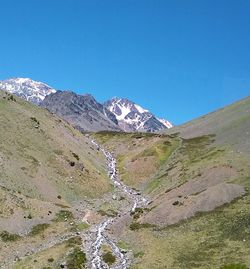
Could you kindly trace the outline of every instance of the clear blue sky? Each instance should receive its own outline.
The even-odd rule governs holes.
[[[158,116],[165,117],[177,125],[249,95],[250,91],[250,0],[102,0],[1,0],[0,31],[0,79],[15,77],[26,77],[45,82],[57,89],[69,89],[82,93],[90,92],[101,102],[114,96],[126,97],[151,110]]]

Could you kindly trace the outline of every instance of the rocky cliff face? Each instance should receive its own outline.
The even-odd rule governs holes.
[[[88,94],[84,95],[79,95],[73,92],[69,91],[56,91],[58,92],[49,95],[42,101],[40,105],[45,108],[66,120],[81,131],[101,131],[106,130],[115,131],[119,131],[121,130],[118,125],[118,122],[114,114],[108,110],[101,104],[96,101],[93,96]]]

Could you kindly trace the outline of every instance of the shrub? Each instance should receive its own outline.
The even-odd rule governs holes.
[[[107,252],[102,255],[104,262],[108,264],[108,265],[112,265],[114,262],[115,264],[116,258],[111,252]]]
[[[114,210],[113,209],[109,209],[106,211],[105,211],[101,209],[97,211],[100,215],[105,216],[112,217],[116,217],[118,213]]]
[[[75,247],[72,252],[68,255],[66,263],[67,268],[74,269],[79,269],[86,268],[86,263],[87,259],[86,258],[86,254],[79,248],[81,247]]]
[[[130,215],[133,216],[134,219],[136,219],[140,218],[144,211],[143,208],[135,208],[134,212],[131,212]]]
[[[30,235],[31,235],[33,236],[41,233],[50,226],[49,225],[48,223],[42,223],[44,224],[39,224],[32,227],[32,229],[29,234]]]
[[[71,212],[67,210],[60,210],[60,211],[56,213],[56,217],[54,221],[60,222],[61,221],[65,221],[66,218],[68,220],[73,219],[73,215],[72,212]]]
[[[19,240],[21,237],[19,235],[10,233],[7,231],[3,231],[0,233],[0,237],[3,242],[14,241]]]
[[[9,95],[8,98],[8,100],[16,102],[16,100],[13,95]]]
[[[73,247],[77,245],[81,246],[80,245],[82,244],[82,240],[80,236],[77,236],[73,237],[67,240],[67,246],[69,247]]]
[[[137,230],[143,228],[152,228],[157,226],[149,223],[144,223],[132,222],[129,227],[130,227],[131,230]]]
[[[72,152],[73,157],[77,160],[79,161],[80,158],[79,157],[76,153]]]
[[[77,226],[78,230],[80,230],[81,231],[89,228],[89,224],[85,223],[87,222],[81,222],[83,223],[79,223]]]
[[[39,125],[40,124],[38,120],[34,117],[29,118],[34,122]]]

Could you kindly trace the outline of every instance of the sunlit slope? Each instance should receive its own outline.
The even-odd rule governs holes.
[[[118,164],[122,179],[127,183],[146,194],[152,200],[145,210],[140,209],[125,222],[122,227],[116,226],[113,232],[118,235],[122,244],[133,249],[135,260],[133,268],[140,269],[151,268],[209,268],[222,268],[223,265],[235,263],[250,266],[250,214],[250,198],[249,194],[250,184],[249,132],[250,120],[249,116],[250,99],[248,98],[230,106],[173,129],[169,135],[127,134],[112,135],[108,133],[97,134],[97,139],[108,147],[112,149],[118,158]],[[230,266],[224,268],[246,268]]]
[[[180,126],[175,127],[169,130],[163,131],[169,134],[179,132],[181,136],[185,138],[189,138],[203,135],[208,134],[216,134],[216,141],[221,144],[229,144],[235,146],[236,149],[246,152],[250,153],[250,143],[249,139],[250,133],[250,96],[237,102],[223,108],[217,111],[213,112],[194,120]]]
[[[0,96],[0,180],[1,193],[0,216],[5,219],[0,219],[0,223],[6,223],[14,217],[23,221],[23,215],[19,212],[30,209],[36,215],[40,208],[38,200],[45,203],[71,204],[81,199],[93,197],[97,197],[106,192],[110,189],[105,170],[105,163],[102,156],[93,151],[89,141],[79,132],[71,127],[66,123],[55,117],[45,110],[28,103],[1,91]]]
[[[98,157],[93,151],[91,146],[87,141],[84,136],[64,122],[53,116],[45,110],[23,101],[15,97],[16,101],[10,100],[7,94],[0,92],[0,122],[1,130],[0,134],[1,178],[1,186],[20,192],[24,195],[43,199],[56,201],[59,194],[65,201],[71,201],[83,196],[95,196],[108,190],[108,183],[105,179],[105,164],[102,156]]]

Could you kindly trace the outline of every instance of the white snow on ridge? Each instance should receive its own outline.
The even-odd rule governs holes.
[[[125,131],[148,131],[152,132],[164,129],[165,128],[171,128],[173,124],[164,119],[159,119],[154,116],[151,112],[143,108],[139,105],[125,98],[118,98],[116,97],[111,99],[111,100],[107,102],[107,107],[116,117],[118,121],[120,127]]]
[[[136,104],[134,104],[134,105],[139,112],[140,113],[144,113],[149,112],[149,111]]]
[[[164,119],[157,118],[162,124],[168,128],[172,128],[173,126],[170,122]]]
[[[10,79],[14,81],[15,80],[17,82],[22,84],[25,83],[31,79],[28,78],[18,78],[14,79]]]
[[[0,81],[0,88],[9,92],[15,94],[28,101],[38,104],[48,95],[57,91],[45,83],[35,81],[29,78],[12,78],[6,80]]]

